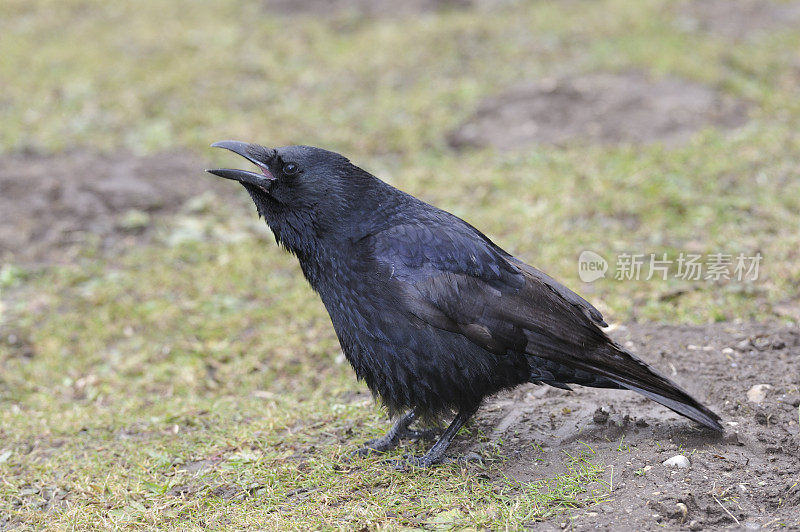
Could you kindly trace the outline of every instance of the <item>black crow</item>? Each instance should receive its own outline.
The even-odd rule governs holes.
[[[231,169],[207,170],[212,174],[237,181],[245,187],[279,244],[298,258],[303,274],[325,304],[344,354],[358,375],[398,421],[384,437],[368,442],[366,449],[382,451],[395,447],[400,439],[414,433],[408,428],[415,419],[456,413],[453,421],[425,456],[410,458],[402,464],[426,467],[441,461],[451,440],[487,396],[529,381],[569,390],[569,384],[633,390],[711,429],[722,431],[718,416],[607,336],[601,328],[607,326],[598,310],[553,278],[510,255],[465,221],[388,185],[339,154],[310,146],[291,146],[274,149],[232,140],[212,144],[239,154],[257,166],[260,172]]]

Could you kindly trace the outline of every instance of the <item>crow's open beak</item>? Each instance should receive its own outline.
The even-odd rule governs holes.
[[[258,166],[262,173],[261,174],[244,170],[236,169],[207,169],[206,171],[217,176],[237,181],[243,184],[249,184],[257,187],[267,193],[270,183],[275,179],[264,162],[258,160],[251,155],[251,145],[247,143],[238,141],[220,141],[211,145],[211,147],[217,147],[229,150],[245,158],[249,161]]]

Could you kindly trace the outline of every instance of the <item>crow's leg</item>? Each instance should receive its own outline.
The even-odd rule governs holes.
[[[415,467],[426,468],[441,461],[444,457],[444,453],[460,429],[475,412],[478,408],[473,408],[459,411],[455,418],[439,439],[423,457],[407,457],[401,460],[387,460],[388,464],[393,466],[397,469],[405,469],[408,467]]]
[[[366,442],[364,447],[354,452],[359,456],[366,456],[374,452],[384,452],[395,448],[399,443],[402,438],[422,431],[412,431],[408,428],[416,418],[416,412],[412,410],[399,418],[385,435],[379,438],[373,439]]]

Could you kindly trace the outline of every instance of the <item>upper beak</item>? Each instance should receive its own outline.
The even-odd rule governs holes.
[[[270,184],[274,179],[265,163],[255,158],[251,155],[251,147],[252,145],[244,142],[227,140],[214,143],[210,147],[217,147],[229,150],[245,158],[260,168],[263,174],[237,169],[207,169],[206,171],[217,176],[237,181],[243,184],[251,184],[267,192]]]

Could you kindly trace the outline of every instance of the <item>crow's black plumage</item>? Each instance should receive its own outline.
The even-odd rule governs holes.
[[[314,147],[294,146],[272,149],[233,140],[213,144],[240,154],[259,167],[261,173],[230,169],[208,170],[216,175],[238,181],[246,188],[280,245],[296,255],[307,280],[320,296],[330,316],[344,354],[356,372],[394,415],[403,414],[387,435],[368,444],[369,449],[384,450],[395,446],[400,438],[413,434],[408,427],[417,417],[458,413],[450,426],[426,455],[409,461],[423,467],[439,461],[457,431],[488,395],[529,381],[569,389],[569,384],[634,390],[707,427],[720,431],[719,417],[639,359],[609,339],[601,328],[607,326],[599,312],[589,303],[547,275],[506,253],[478,230],[457,217],[394,188],[335,153]]]

